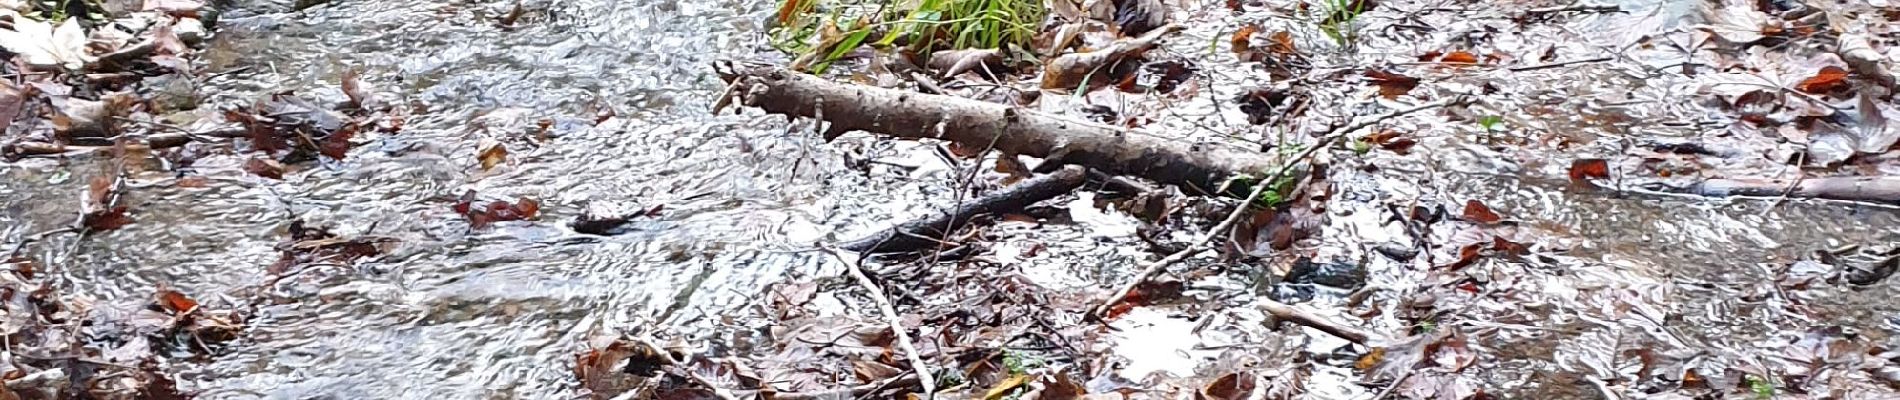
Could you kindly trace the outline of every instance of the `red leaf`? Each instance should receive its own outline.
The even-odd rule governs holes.
[[[1499,222],[1502,218],[1487,206],[1477,199],[1468,200],[1463,211],[1463,217],[1467,220],[1483,224],[1490,224]]]
[[[1457,51],[1445,55],[1439,61],[1443,63],[1471,64],[1475,64],[1478,62],[1478,58],[1472,53],[1463,51]]]
[[[1609,178],[1609,171],[1607,161],[1602,159],[1579,159],[1573,161],[1568,171],[1569,177],[1573,182],[1584,182],[1592,178]]]
[[[160,289],[157,294],[158,301],[161,306],[175,313],[186,313],[198,308],[198,303],[192,299],[178,291],[169,289]]]
[[[1848,84],[1847,79],[1848,71],[1840,67],[1834,66],[1825,66],[1814,76],[1806,79],[1797,85],[1796,89],[1805,92],[1816,94],[1824,94],[1847,88]]]

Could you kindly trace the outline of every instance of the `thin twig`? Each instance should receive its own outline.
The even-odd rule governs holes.
[[[1509,68],[1510,71],[1517,72],[1522,72],[1539,70],[1557,68],[1580,64],[1590,63],[1605,62],[1613,60],[1615,58],[1606,56],[1600,57],[1551,63],[1536,65],[1515,67]]]
[[[886,292],[866,274],[860,265],[862,258],[855,262],[846,261],[839,252],[827,247],[826,250],[844,264],[862,288],[868,291],[871,298],[877,305],[886,322],[895,335],[898,347],[903,350],[923,390],[925,399],[934,398],[936,388],[932,371],[921,357],[893,305],[886,296]]]
[[[1209,230],[1186,248],[1143,266],[1140,272],[1117,289],[1109,298],[1090,310],[1089,318],[1101,320],[1108,311],[1128,297],[1138,285],[1158,275],[1167,267],[1207,250],[1207,245],[1222,232],[1226,232],[1244,216],[1246,212],[1272,184],[1290,173],[1301,161],[1310,157],[1350,133],[1390,119],[1425,110],[1446,106],[1463,100],[1454,99],[1439,101],[1383,115],[1376,118],[1337,129],[1320,138],[1318,142],[1285,161],[1274,173],[1257,182],[1248,197],[1221,222]]]

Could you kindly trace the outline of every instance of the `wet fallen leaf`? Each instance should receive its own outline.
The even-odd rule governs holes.
[[[259,156],[247,160],[243,168],[247,172],[260,177],[282,180],[285,171],[284,166],[276,161]]]
[[[1573,161],[1568,170],[1569,179],[1574,182],[1586,182],[1590,179],[1606,179],[1610,177],[1608,165],[1607,161],[1603,159],[1578,159]]]
[[[92,212],[85,214],[82,218],[82,226],[95,231],[104,231],[118,229],[135,221],[127,215],[128,209],[123,206],[97,211]]]
[[[491,139],[484,138],[478,142],[478,152],[477,156],[481,166],[484,171],[490,170],[497,165],[505,162],[508,152],[506,148],[501,142]]]
[[[491,201],[479,207],[476,206],[477,196],[473,190],[469,190],[452,206],[453,210],[462,215],[468,220],[473,228],[482,228],[495,222],[529,220],[534,219],[538,216],[539,205],[538,201],[524,197],[518,199],[513,203],[502,201]]]
[[[1848,88],[1847,76],[1849,71],[1837,66],[1825,66],[1815,75],[1804,80],[1796,85],[1796,89],[1804,92],[1816,94],[1825,94]]]
[[[1032,380],[1034,376],[1023,374],[1015,374],[1003,380],[987,390],[984,399],[987,400],[998,400],[1003,399],[1011,393],[1015,389],[1024,385]]]
[[[1364,76],[1379,87],[1381,96],[1389,99],[1404,95],[1408,93],[1419,85],[1420,79],[1394,73],[1373,69],[1365,72]]]
[[[1471,199],[1466,202],[1462,215],[1465,220],[1483,224],[1490,224],[1499,222],[1502,218],[1486,205],[1480,201],[1475,199]]]
[[[1204,398],[1218,400],[1239,400],[1249,398],[1256,386],[1254,375],[1242,372],[1224,374],[1206,385],[1200,393]]]
[[[1461,247],[1458,252],[1458,258],[1450,264],[1443,267],[1446,269],[1452,271],[1460,270],[1476,262],[1482,255],[1482,250],[1489,243],[1472,243]]]
[[[350,140],[356,132],[358,124],[348,124],[325,136],[319,141],[317,150],[319,154],[334,160],[341,160],[347,156],[349,150],[352,146]]]

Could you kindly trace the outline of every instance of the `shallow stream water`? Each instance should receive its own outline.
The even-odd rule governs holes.
[[[345,160],[300,165],[278,182],[233,169],[243,158],[213,156],[195,167],[216,172],[208,188],[175,188],[164,172],[135,176],[132,202],[137,223],[75,243],[69,235],[33,248],[63,286],[102,299],[139,298],[160,282],[202,297],[261,301],[243,338],[206,360],[177,362],[182,388],[209,398],[570,398],[575,392],[571,361],[590,335],[602,330],[683,332],[692,343],[732,346],[748,334],[746,316],[769,283],[838,273],[831,256],[811,250],[811,242],[843,239],[950,204],[956,180],[929,152],[855,135],[830,144],[816,138],[809,123],[788,124],[782,116],[708,112],[721,87],[710,63],[725,57],[784,61],[763,39],[770,2],[716,0],[528,1],[516,28],[495,26],[513,1],[341,1],[296,12],[288,4],[242,1],[228,5],[206,59],[208,71],[242,70],[207,81],[205,103],[243,103],[283,89],[340,102],[339,78],[356,69],[385,96],[411,110],[401,134],[371,137]],[[1793,201],[1770,208],[1766,202],[1620,196],[1566,189],[1559,162],[1486,145],[1487,133],[1449,132],[1424,140],[1413,156],[1374,155],[1379,172],[1349,175],[1338,190],[1352,214],[1334,218],[1327,242],[1349,255],[1395,235],[1375,201],[1420,198],[1454,204],[1473,197],[1569,246],[1578,265],[1529,265],[1527,269],[1578,269],[1572,281],[1638,289],[1686,278],[1713,289],[1669,291],[1676,318],[1664,324],[1690,340],[1743,348],[1775,329],[1715,308],[1741,307],[1730,289],[1773,277],[1762,265],[1784,263],[1811,249],[1900,240],[1900,214],[1884,208]],[[1104,287],[1120,281],[1143,254],[1129,252],[1131,237],[1091,237],[1106,224],[1134,224],[1132,218],[1111,212],[1075,224],[1009,233],[1050,245],[1047,255],[1019,262],[1040,282],[1056,288]],[[70,223],[92,162],[31,160],[0,167],[0,221],[38,232]],[[380,235],[402,240],[388,255],[356,266],[311,269],[266,286],[266,267],[294,217],[335,227],[343,235]],[[1884,336],[1895,332],[1893,290],[1888,286],[1834,293],[1817,302],[1844,323]],[[536,197],[547,213],[537,222],[510,222],[475,231],[449,209],[455,197],[470,189],[492,198]],[[589,210],[611,213],[663,204],[661,217],[637,221],[626,234],[604,237],[577,234],[563,226]],[[1511,116],[1532,129],[1605,136],[1631,132],[1631,126],[1601,126],[1572,115],[1526,115]],[[1522,84],[1528,99],[1552,91],[1626,91],[1638,96],[1663,95],[1577,79],[1587,70]],[[1168,351],[1128,355],[1154,370],[1193,375],[1199,355]],[[919,167],[914,172],[865,174],[842,166],[847,149]],[[1499,386],[1559,382],[1528,377],[1556,360],[1494,365]],[[1371,285],[1400,288],[1419,284],[1405,266],[1371,261]],[[482,139],[502,141],[512,154],[504,166],[482,172],[474,155]],[[1526,340],[1548,350],[1572,346],[1570,338]],[[1206,35],[1169,48],[1205,52]],[[1618,21],[1581,21],[1573,27],[1607,29]],[[1236,70],[1212,85],[1252,80]],[[1178,336],[1179,328],[1127,332]],[[1394,332],[1404,329],[1382,319],[1371,326]],[[1163,125],[1191,131],[1182,121]],[[534,138],[545,122],[548,138]]]

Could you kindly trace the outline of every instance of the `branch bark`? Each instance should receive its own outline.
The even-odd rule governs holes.
[[[1080,186],[1087,176],[1085,168],[1070,166],[1058,171],[1030,179],[962,205],[948,213],[935,213],[926,217],[906,222],[895,227],[844,243],[840,248],[854,252],[867,253],[887,253],[913,251],[933,247],[943,238],[978,216],[1019,210],[1035,203],[1067,193]]]
[[[1193,143],[1160,137],[1130,129],[1077,120],[1020,108],[970,99],[840,83],[775,67],[726,65],[718,72],[729,84],[728,96],[740,104],[794,117],[822,117],[830,126],[823,135],[829,140],[849,131],[866,131],[895,137],[940,139],[986,148],[992,143],[1001,152],[1042,158],[1066,165],[1081,165],[1115,175],[1136,176],[1163,183],[1181,185],[1187,193],[1212,194],[1232,177],[1272,171],[1278,164],[1267,155],[1226,145]],[[1234,188],[1233,196],[1245,195],[1244,188]]]

